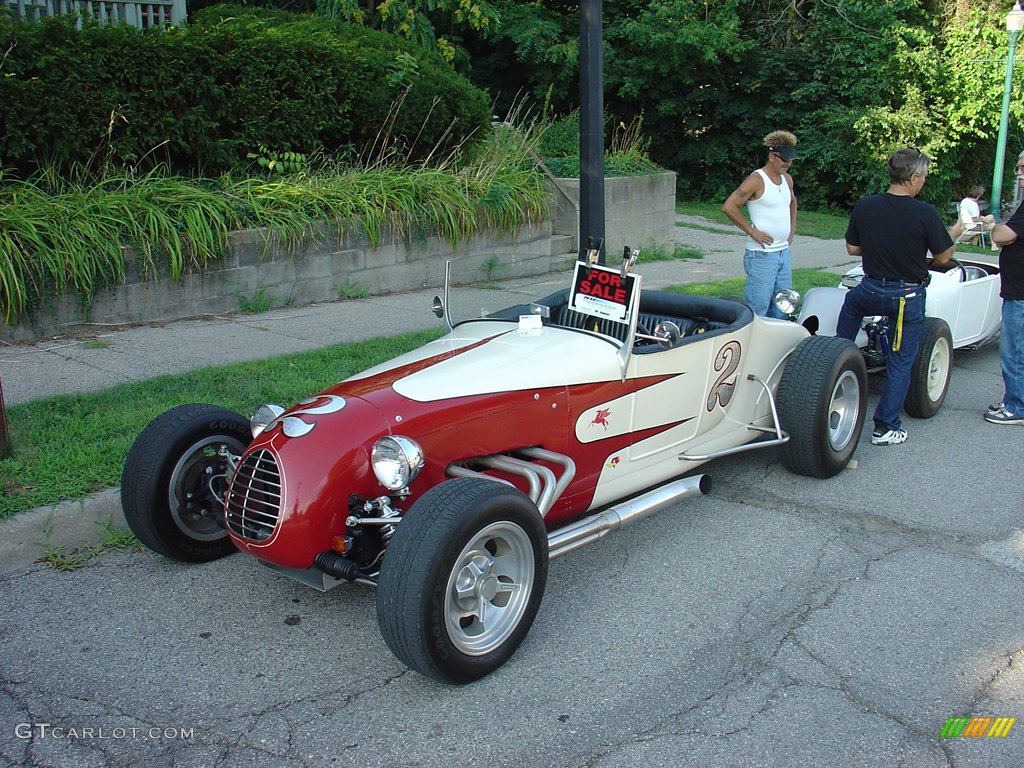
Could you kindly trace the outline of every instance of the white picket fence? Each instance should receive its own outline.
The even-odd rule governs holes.
[[[142,3],[129,0],[2,0],[10,12],[28,20],[38,20],[42,18],[75,13],[90,17],[104,23],[117,24],[125,23],[142,29],[161,28],[183,23],[186,18],[186,0],[148,0]]]

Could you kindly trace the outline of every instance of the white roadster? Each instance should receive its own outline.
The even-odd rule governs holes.
[[[930,270],[930,281],[927,287],[926,316],[920,349],[912,373],[911,384],[904,407],[911,416],[929,418],[939,410],[947,393],[952,371],[952,354],[954,349],[980,347],[998,337],[1001,311],[999,269],[992,263],[954,259],[953,265],[945,272]],[[800,324],[813,334],[834,336],[838,318],[847,290],[857,285],[864,276],[863,268],[857,267],[847,272],[835,288],[824,287],[810,289],[800,302],[797,296],[782,297],[781,301]],[[884,318],[866,318],[856,340],[864,356],[869,372],[883,371],[885,364],[881,343]]]

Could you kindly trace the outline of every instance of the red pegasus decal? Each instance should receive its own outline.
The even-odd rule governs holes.
[[[606,430],[608,429],[608,418],[610,415],[610,409],[604,408],[598,409],[598,410],[589,426],[600,425]]]

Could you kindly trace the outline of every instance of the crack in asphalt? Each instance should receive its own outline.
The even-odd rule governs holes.
[[[0,674],[0,696],[5,696],[22,715],[19,723],[30,724],[28,738],[0,739],[0,756],[12,766],[42,766],[52,764],[39,751],[55,740],[51,729],[62,728],[62,743],[74,750],[82,749],[100,754],[105,765],[132,767],[139,757],[134,748],[124,748],[125,739],[110,739],[109,735],[116,729],[135,730],[149,733],[153,729],[165,730],[169,725],[133,713],[128,709],[98,698],[72,694],[58,688],[42,687]],[[287,760],[289,765],[316,766],[321,762],[312,758],[302,759],[296,754],[298,723],[308,722],[308,718],[300,712],[292,716],[292,711],[313,703],[335,715],[367,695],[378,692],[409,674],[409,670],[403,669],[382,679],[367,680],[370,684],[343,694],[328,686],[285,701],[276,701],[254,712],[222,717],[206,712],[205,719],[187,727],[195,734],[187,739],[150,738],[137,742],[146,744],[147,760],[152,760],[155,750],[166,757],[168,763],[174,763],[180,754],[203,747],[215,750],[216,755],[209,763],[215,767],[237,759],[239,752],[247,750],[272,759],[271,765],[282,766],[281,760]],[[84,731],[85,727],[67,723],[67,718],[54,712],[62,708],[75,709],[76,704],[96,706],[101,712],[89,714],[91,733],[106,732],[108,738],[67,736],[69,730]],[[262,718],[276,717],[275,723],[285,723],[287,734],[284,746],[251,740],[250,735],[257,732]],[[50,702],[62,702],[57,707],[52,703],[42,709],[34,708],[30,701],[35,698]],[[359,742],[331,745],[332,751],[358,748]],[[213,734],[237,734],[230,738],[205,737],[202,731]],[[9,750],[16,744],[24,745],[19,749]],[[12,730],[18,723],[10,723]],[[40,730],[43,723],[47,731]]]
[[[864,540],[854,540],[845,534],[857,534],[866,538],[867,543],[881,547],[886,554],[918,548],[974,559],[1012,571],[1017,571],[1024,567],[1024,562],[1016,567],[985,553],[984,546],[1002,543],[1006,538],[996,539],[945,532],[909,525],[869,510],[853,510],[819,502],[812,508],[798,506],[791,501],[767,489],[767,483],[754,494],[738,489],[731,491],[716,485],[716,497],[746,507],[767,507],[780,514],[793,516],[812,522],[830,523],[844,534],[847,546],[858,552],[864,551]],[[767,465],[766,479],[770,476],[772,465]]]
[[[839,694],[858,711],[878,717],[900,729],[904,743],[899,765],[908,765],[915,748],[939,755],[950,768],[957,764],[950,744],[943,742],[934,729],[923,727],[860,690],[855,680],[800,639],[799,630],[820,611],[830,609],[847,585],[871,578],[872,568],[892,555],[919,548],[982,561],[1005,569],[1009,566],[981,555],[976,548],[989,540],[916,528],[869,511],[851,512],[819,505],[811,513],[761,487],[756,497],[741,490],[716,489],[717,498],[746,506],[767,507],[778,513],[826,523],[835,529],[823,542],[802,584],[803,592],[794,596],[787,611],[773,611],[785,598],[786,586],[779,590],[762,590],[748,599],[729,637],[717,639],[693,655],[704,660],[723,644],[738,650],[732,662],[706,683],[705,693],[682,709],[668,713],[657,722],[593,750],[581,765],[590,767],[632,746],[682,736],[728,738],[753,728],[757,720],[798,688],[831,690]],[[999,678],[1024,658],[1024,648],[1006,650],[1005,661],[974,689],[973,698],[960,706],[964,712],[983,711]],[[807,654],[836,684],[797,679],[785,671],[785,660],[779,660],[787,644]],[[714,727],[714,723],[729,715],[730,703],[735,700],[748,710],[726,727]],[[857,562],[837,569],[835,547],[858,555]],[[765,692],[750,694],[753,686],[765,686]],[[743,698],[761,700],[753,706],[742,702]],[[868,535],[868,547],[862,538]]]

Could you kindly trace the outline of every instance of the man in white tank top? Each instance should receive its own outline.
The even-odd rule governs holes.
[[[744,256],[744,270],[747,276],[743,299],[758,315],[783,318],[774,305],[773,298],[778,291],[792,286],[790,246],[795,232],[797,204],[792,179],[788,172],[791,163],[796,157],[796,136],[789,131],[774,131],[763,138],[764,145],[768,148],[768,157],[765,165],[748,176],[723,204],[722,209],[734,224],[747,234]],[[747,206],[749,222],[741,210],[743,205]]]

